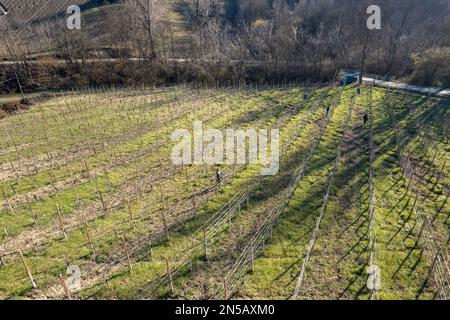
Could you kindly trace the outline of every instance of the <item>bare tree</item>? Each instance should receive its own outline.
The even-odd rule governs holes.
[[[136,45],[141,57],[151,60],[158,58],[159,52],[158,43],[156,33],[157,29],[161,23],[164,14],[163,7],[159,0],[125,0],[126,7],[129,15],[129,22],[131,22],[131,27],[135,36]]]

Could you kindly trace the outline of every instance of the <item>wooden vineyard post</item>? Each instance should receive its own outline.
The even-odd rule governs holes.
[[[4,232],[5,238],[9,236],[10,235],[8,229],[6,225],[3,225]]]
[[[13,214],[14,212],[13,208],[10,202],[9,202],[7,197],[2,186],[0,186],[0,189],[2,193],[4,199],[11,213]]]
[[[88,225],[86,218],[85,216],[83,220],[84,225],[84,229],[90,246],[91,248],[92,254],[94,254],[96,253],[95,248],[92,241],[89,230]]]
[[[67,238],[67,235],[62,218],[60,207],[59,205],[56,205],[56,211],[59,224],[61,232],[62,232],[64,238]]]
[[[68,300],[71,300],[71,297],[70,292],[68,288],[66,283],[61,274],[59,274],[59,277],[60,281],[65,293]]]
[[[168,279],[170,286],[171,293],[175,292],[174,291],[174,288],[172,274],[171,272],[168,258],[167,257],[165,258],[167,271]]]
[[[12,162],[11,158],[9,157],[8,156],[8,160],[12,170],[14,172],[16,181],[18,180],[17,175],[17,173],[15,167]],[[14,191],[15,193],[15,190]]]
[[[161,213],[163,222],[164,231],[166,235],[168,242],[170,239],[168,229],[168,227],[166,217],[165,211],[164,209]]]
[[[136,226],[135,222],[131,208],[130,202],[127,199],[127,207],[130,218],[130,221],[134,230],[136,229]]]
[[[33,220],[33,225],[36,225],[37,223],[37,218],[38,218],[37,214],[34,213],[32,207],[28,194],[26,194],[26,200],[28,208],[29,208],[30,214]]]
[[[51,180],[51,183],[56,194],[59,191],[56,185],[56,179],[53,172],[51,171],[49,171],[49,175]]]
[[[150,259],[154,258],[153,257],[153,252],[152,241],[149,241],[149,245]]]
[[[10,187],[14,194],[15,195],[17,195],[17,191],[12,181],[10,183]]]
[[[111,192],[112,190],[113,192],[114,188],[110,180],[108,174],[108,170],[107,172],[106,168],[103,168],[102,172],[104,177],[105,177],[106,183],[107,181],[108,188],[109,188]]]
[[[81,204],[81,201],[76,190],[75,181],[72,177],[72,179],[71,183],[72,189],[76,198],[76,202],[78,206],[79,205]]]
[[[129,269],[131,272],[133,267],[132,265],[129,252],[128,250],[126,237],[124,236],[121,237],[123,247],[125,252],[129,268]]]
[[[90,182],[92,182],[89,168],[85,160],[84,163],[84,164],[87,177],[88,178]]]
[[[102,206],[103,210],[105,213],[106,216],[108,213],[108,209],[104,200],[103,195],[101,191],[101,190],[98,189],[98,192],[99,196]]]
[[[141,174],[137,164],[136,162],[134,166],[135,170],[135,176],[133,180],[134,190],[135,194],[138,194],[138,187],[137,182],[140,178]],[[108,176],[105,173],[105,175],[107,178],[110,189],[112,190],[112,185],[109,180]]]
[[[161,201],[163,205],[164,210],[166,210],[166,202],[164,194],[163,186],[161,182],[159,185],[160,187]]]
[[[157,134],[157,146],[158,158],[158,162],[160,169],[161,173],[160,173],[162,177],[164,174],[164,172],[162,162],[160,147],[160,137],[159,135],[160,133],[158,129]]]
[[[32,275],[30,270],[22,253],[19,249],[18,251],[18,255],[19,253],[22,262],[25,268],[32,285],[33,288],[37,288],[37,286]]]

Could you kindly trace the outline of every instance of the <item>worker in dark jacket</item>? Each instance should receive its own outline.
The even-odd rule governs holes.
[[[366,112],[363,117],[364,125],[366,124],[368,120],[368,116]]]
[[[220,168],[216,168],[215,175],[216,173],[216,181],[217,189],[219,190],[221,186],[222,175],[219,169]]]
[[[304,93],[303,99],[306,100],[308,99],[308,94],[306,93]]]
[[[360,95],[361,91],[359,85],[357,88],[357,94]]]

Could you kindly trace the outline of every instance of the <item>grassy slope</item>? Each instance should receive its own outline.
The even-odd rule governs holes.
[[[375,157],[374,168],[375,172],[376,262],[382,273],[381,299],[431,299],[435,291],[433,280],[425,282],[430,262],[427,252],[423,250],[423,241],[417,242],[423,216],[437,217],[433,227],[440,244],[447,242],[449,229],[448,213],[450,208],[443,185],[449,183],[447,174],[436,184],[436,179],[441,171],[448,173],[448,102],[417,96],[388,95],[383,89],[375,89],[373,95]],[[52,121],[47,133],[53,138],[50,146],[57,156],[61,149],[58,129],[62,132],[62,145],[80,150],[89,149],[86,143],[86,131],[77,130],[77,122],[88,126],[88,134],[100,142],[110,140],[118,142],[86,158],[82,155],[69,161],[73,170],[83,176],[83,158],[99,171],[93,182],[77,181],[76,189],[86,207],[99,202],[96,187],[114,199],[114,190],[122,190],[132,176],[136,181],[159,174],[157,155],[151,154],[138,155],[143,146],[154,144],[156,137],[153,131],[139,133],[136,137],[122,134],[128,130],[151,124],[155,116],[170,119],[170,112],[145,107],[170,98],[171,94],[142,95],[139,91],[127,97],[121,94],[102,94],[61,98],[46,102],[41,107],[0,121],[5,128],[19,128],[15,142],[26,147],[16,150],[3,131],[1,162],[7,169],[9,160],[35,159],[46,154],[47,145],[25,146],[34,141],[30,132],[35,128],[43,142],[41,126],[34,121],[33,114],[46,114]],[[329,203],[320,227],[318,241],[309,262],[300,298],[319,299],[366,299],[368,292],[365,287],[368,255],[368,203],[369,127],[361,124],[363,112],[369,112],[368,88],[357,99]],[[291,295],[325,191],[327,179],[343,132],[345,115],[348,111],[353,90],[344,93],[310,165],[262,257],[256,260],[255,272],[244,277],[244,285],[235,297],[285,299]],[[26,258],[41,290],[31,294],[41,294],[59,287],[57,275],[64,272],[66,263],[79,264],[92,269],[108,264],[114,253],[123,251],[114,229],[128,236],[133,241],[159,229],[161,224],[158,212],[162,207],[158,189],[148,194],[142,191],[131,202],[131,208],[136,213],[138,225],[133,229],[126,206],[111,207],[111,214],[91,221],[89,228],[95,236],[96,255],[91,254],[84,230],[80,225],[71,230],[66,240],[56,239],[45,245],[37,252],[26,252]],[[199,211],[198,218],[179,222],[174,215],[174,227],[170,232],[170,242],[164,241],[153,243],[153,253],[135,261],[131,276],[122,262],[116,271],[108,270],[109,286],[100,285],[84,292],[82,296],[100,298],[140,298],[142,285],[165,270],[164,258],[176,259],[178,250],[191,241],[190,235],[211,215],[252,179],[257,169],[250,167],[240,173]],[[196,298],[207,297],[220,283],[220,276],[231,266],[245,242],[273,203],[286,175],[265,182],[249,210],[244,210],[233,222],[233,229],[223,229],[211,249],[212,265],[205,265],[200,255],[193,260],[194,271],[176,278],[176,292],[170,295],[166,286],[156,294],[160,297],[179,297]],[[302,109],[287,122],[283,119],[286,107],[300,100],[301,92],[293,89],[288,95],[278,92],[262,92],[256,95],[217,93],[222,102],[214,102],[205,95],[195,98],[199,110],[164,127],[163,136],[167,137],[174,127],[190,127],[194,118],[211,116],[210,109],[222,112],[210,125],[221,127],[234,120],[242,124],[283,125],[282,138],[286,139],[292,127],[306,115],[306,109]],[[11,215],[4,204],[0,221],[15,236],[41,228],[58,228],[55,216],[55,203],[61,203],[64,217],[80,217],[85,207],[78,205],[71,184],[52,195],[48,192],[32,204],[34,212],[39,212],[38,228],[33,224],[27,203],[15,205],[18,215]],[[57,168],[44,168],[30,177],[25,170],[22,176],[0,181],[10,199],[52,184],[51,171],[58,181],[70,178],[68,166],[64,163]],[[30,294],[30,285],[19,259],[15,257],[6,259],[6,265],[0,266],[0,294],[5,297],[18,297]],[[209,184],[210,180],[204,169],[188,168],[192,187],[186,188],[185,172],[178,172],[171,178],[164,178],[169,206],[190,195],[193,189]],[[324,110],[320,108],[291,148],[281,171],[287,173],[298,163],[311,140],[315,120]],[[422,173],[425,178],[412,188],[408,188],[410,177],[399,167],[395,123],[407,134],[404,152],[418,172],[412,177],[415,182]],[[189,110],[193,103],[183,98],[188,93],[180,90],[179,103],[167,105],[178,110]],[[124,162],[104,173],[100,169],[110,163],[134,155],[132,163]],[[71,104],[77,107],[71,122],[65,119]],[[271,107],[263,111],[260,106],[267,102]],[[12,239],[6,236],[0,243],[5,244]],[[136,176],[136,163],[143,171]],[[149,161],[157,165],[153,171],[148,165]],[[89,128],[91,122],[97,123],[97,129]],[[162,149],[166,156],[170,150],[168,146]],[[413,205],[418,192],[419,203]]]
[[[35,253],[30,253],[27,257],[33,270],[42,270],[37,278],[41,285],[47,282],[60,271],[65,261],[70,261],[80,263],[85,259],[89,252],[89,247],[85,245],[86,241],[83,229],[74,230],[64,242],[56,241],[50,244],[48,249]],[[220,107],[232,106],[231,111],[223,113],[216,117],[211,125],[218,125],[226,123],[234,118],[241,119],[246,123],[248,114],[260,107],[263,102],[276,98],[279,93],[275,92],[257,94],[254,98],[248,99],[245,93],[234,95],[229,94],[227,98],[221,100]],[[54,205],[56,201],[62,205],[63,214],[82,212],[76,205],[76,199],[72,190],[69,186],[66,190],[62,190],[56,199],[50,198],[46,200],[47,213],[38,220],[40,227],[53,222],[56,226]],[[108,227],[115,222],[124,232],[124,227],[129,228],[128,224],[129,218],[126,208],[119,207],[113,209],[108,216],[94,222],[90,227],[94,230],[96,234],[112,228]],[[24,290],[30,285],[25,277],[18,279],[16,274],[22,274],[19,260],[13,263],[9,262],[6,267],[1,270],[4,279],[11,277],[11,281],[1,282],[6,286],[5,293]],[[169,206],[176,200],[185,196],[184,194],[193,192],[185,189],[185,178],[183,172],[167,180],[164,187],[169,191],[166,195],[166,200]],[[147,216],[156,211],[160,205],[147,209],[149,203],[155,204],[155,199],[159,199],[159,190],[155,190],[148,195],[144,195],[137,199],[131,201],[132,210],[136,212],[142,212]],[[115,235],[113,233],[96,241],[97,251],[97,256],[102,258],[102,252],[108,253],[115,241]],[[116,188],[124,181],[130,178],[130,172],[123,165],[115,170],[121,175],[116,177],[113,172],[108,173],[109,182]],[[87,182],[85,184],[91,187],[84,191],[82,186],[77,186],[77,192],[85,204],[96,198],[95,183]],[[209,177],[196,176],[193,170],[205,172],[204,169],[193,168],[189,169],[193,188],[199,188],[206,181],[210,181]],[[221,111],[218,104],[205,103],[207,113],[202,113],[200,108],[196,111],[195,116],[203,120],[204,115],[209,116],[210,110]],[[193,117],[168,127],[167,134],[171,133],[172,127],[192,127]],[[97,186],[107,194],[108,190],[108,181],[103,175],[97,179]],[[132,238],[134,234],[138,235],[149,231],[145,226],[127,234]],[[2,216],[5,222],[17,223],[16,216],[7,214]],[[152,142],[141,137],[134,142],[138,147]],[[22,214],[26,220],[30,218],[31,213],[25,205]],[[120,152],[130,152],[126,144],[118,146]],[[293,103],[299,96],[292,95],[285,103]],[[31,230],[36,227],[27,223],[23,226]],[[21,231],[10,228],[13,234]],[[140,148],[133,148],[134,152],[138,152]],[[84,246],[83,251],[79,250],[80,245]],[[170,148],[166,148],[166,152],[170,152]],[[240,101],[246,96],[246,101]],[[38,211],[43,215],[45,211]],[[20,287],[25,289],[16,290]],[[43,220],[46,215],[48,219]]]
[[[361,128],[361,113],[368,110],[368,97],[360,97],[352,125],[352,140],[346,149],[332,193],[332,198],[321,224],[318,241],[307,270],[300,297],[310,299],[366,299],[368,293],[365,286],[368,255],[367,222],[368,192],[368,128]],[[377,245],[376,264],[381,268],[382,288],[379,295],[380,299],[403,299],[430,298],[430,288],[422,288],[431,261],[422,252],[422,244],[415,245],[420,222],[415,218],[407,218],[414,202],[408,197],[403,198],[407,181],[398,181],[400,177],[396,159],[395,134],[386,109],[387,103],[384,90],[375,90],[374,95],[374,140],[376,148],[375,173],[376,202],[375,209]],[[286,299],[292,294],[296,279],[324,192],[323,185],[327,170],[311,171],[301,182],[284,218],[275,230],[274,235],[262,257],[256,261],[255,274],[246,276],[244,286],[237,296],[243,298],[265,298]],[[439,148],[444,149],[446,141],[441,129],[446,126],[442,119],[448,118],[448,104],[440,103],[434,110],[433,117],[428,118],[422,128],[431,127],[438,131]],[[440,184],[422,207],[422,213],[434,216],[445,200]],[[448,236],[447,203],[436,226],[436,233],[444,245]],[[395,111],[403,111],[405,125],[413,123],[406,116],[404,103],[398,102]],[[421,112],[427,114],[429,107],[421,106],[414,117],[420,117]],[[424,97],[413,97],[412,101],[420,105]],[[439,168],[446,151],[440,153],[440,164],[434,165]],[[421,188],[428,190],[433,181],[430,177],[430,184]],[[323,149],[323,156],[334,152]],[[411,139],[409,146],[416,145],[415,139]]]

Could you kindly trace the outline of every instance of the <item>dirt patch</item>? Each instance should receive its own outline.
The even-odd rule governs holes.
[[[0,107],[1,111],[0,113],[0,117],[4,116],[11,115],[15,114],[23,110],[27,110],[31,107],[30,106],[29,104],[15,103],[7,103],[1,106]]]
[[[18,103],[13,102],[7,103],[0,105],[0,119],[5,117],[19,113],[20,111],[24,111],[27,110],[33,106],[37,105],[39,103],[43,102],[52,98],[52,96],[47,94],[43,94],[43,95],[31,98],[25,98],[21,99]]]

